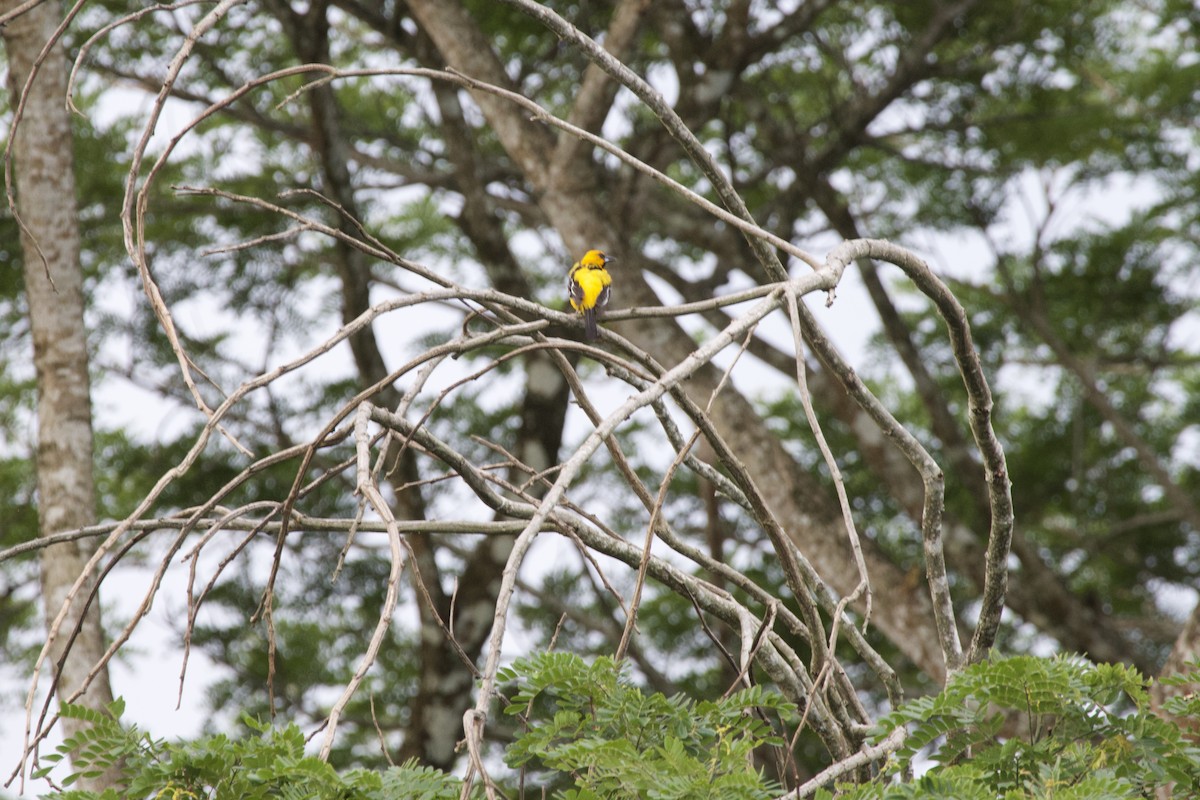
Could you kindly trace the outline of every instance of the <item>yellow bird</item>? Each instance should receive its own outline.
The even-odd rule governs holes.
[[[615,259],[598,250],[589,250],[571,269],[567,279],[569,297],[572,308],[584,316],[586,340],[591,341],[598,337],[597,315],[610,301],[612,278],[606,268],[607,264]]]

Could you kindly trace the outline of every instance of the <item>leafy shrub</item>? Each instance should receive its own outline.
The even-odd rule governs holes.
[[[52,796],[60,800],[121,800],[125,798],[162,798],[166,800],[254,800],[270,798],[296,800],[458,800],[462,782],[455,777],[411,762],[384,772],[350,770],[340,773],[326,762],[305,753],[303,732],[294,724],[277,729],[249,718],[243,720],[261,736],[232,739],[222,734],[206,736],[192,742],[170,743],[154,739],[134,726],[122,725],[119,718],[125,706],[117,699],[105,713],[77,706],[63,706],[63,715],[86,720],[92,724],[79,734],[67,739],[34,775],[42,778],[70,754],[73,771],[62,783],[69,787],[83,777],[117,769],[118,784],[102,793],[67,789]]]
[[[561,784],[563,798],[626,798],[767,800],[782,790],[756,771],[750,756],[756,746],[781,743],[760,715],[767,709],[789,714],[793,709],[775,695],[753,687],[716,702],[696,702],[684,697],[644,693],[633,684],[612,659],[602,658],[590,664],[574,655],[547,654],[517,662],[500,676],[510,687],[508,714],[533,711],[524,718],[525,729],[506,751],[507,762],[546,784]],[[65,741],[34,775],[45,777],[70,755],[73,773],[62,782],[68,788],[81,778],[116,769],[119,784],[103,793],[66,789],[53,796],[61,800],[116,800],[120,798],[168,798],[172,800],[288,798],[311,800],[457,800],[463,785],[459,778],[411,763],[381,773],[357,769],[339,773],[326,762],[305,753],[304,735],[295,724],[279,728],[244,718],[259,737],[206,736],[191,742],[168,743],[119,721],[125,705],[118,699],[105,713],[78,706],[64,706],[63,715],[89,721],[87,729]]]
[[[900,800],[905,798],[1107,800],[1154,796],[1156,789],[1173,784],[1174,798],[1195,797],[1200,781],[1200,750],[1177,723],[1181,719],[1200,719],[1200,696],[1185,695],[1166,702],[1167,719],[1150,710],[1148,683],[1135,669],[1120,665],[1095,665],[1079,658],[1019,656],[976,664],[958,675],[942,693],[914,700],[879,721],[877,742],[902,725],[909,735],[869,784],[820,789],[815,796],[824,800]],[[589,662],[568,653],[548,653],[518,661],[499,675],[505,690],[505,714],[520,720],[522,730],[504,750],[505,761],[518,772],[515,789],[504,789],[506,796],[558,797],[567,800],[767,800],[784,792],[755,768],[752,753],[757,747],[785,745],[766,720],[770,714],[789,718],[796,710],[778,696],[754,686],[713,702],[641,691],[611,658]],[[61,800],[114,800],[132,798],[249,800],[267,797],[326,800],[455,800],[463,790],[460,778],[410,763],[386,771],[338,770],[305,752],[304,734],[294,725],[278,728],[246,719],[258,736],[238,738],[217,735],[171,744],[119,722],[124,705],[119,699],[104,712],[66,705],[63,715],[88,721],[90,726],[66,740],[35,774],[43,777],[70,756],[73,771],[55,797]],[[111,771],[119,777],[117,785],[101,794],[69,788],[82,777]],[[1200,682],[1200,672],[1164,681],[1187,686]],[[905,779],[916,768],[931,765],[917,780]]]
[[[909,726],[909,735],[874,784],[819,792],[816,797],[851,800],[917,798],[1041,798],[1101,800],[1153,796],[1155,788],[1175,784],[1175,797],[1194,797],[1194,787],[1200,787],[1200,751],[1175,722],[1155,714],[1149,707],[1148,682],[1135,669],[1119,664],[1093,664],[1077,657],[1042,658],[1019,656],[975,664],[956,677],[942,693],[912,701],[879,722],[880,739],[899,725]],[[1200,716],[1200,698],[1171,700],[1164,709],[1177,718]],[[919,756],[935,764],[920,779],[906,783],[892,783],[918,765]],[[1177,681],[1197,681],[1195,673]]]
[[[766,710],[789,714],[795,710],[777,695],[752,686],[718,701],[698,702],[679,695],[646,694],[628,679],[614,660],[602,657],[589,664],[569,653],[546,653],[517,662],[498,676],[512,687],[506,714],[526,716],[525,730],[505,754],[508,765],[529,770],[548,786],[561,776],[570,776],[561,796],[569,800],[592,798],[650,798],[654,800],[757,800],[779,796],[782,790],[753,767],[752,750],[763,745],[783,745],[764,718]]]

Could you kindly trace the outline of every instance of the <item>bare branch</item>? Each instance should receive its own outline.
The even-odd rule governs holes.
[[[819,789],[840,777],[869,764],[885,758],[902,747],[908,733],[904,726],[899,726],[877,744],[863,747],[860,751],[831,765],[793,791],[780,796],[777,800],[812,796]]]

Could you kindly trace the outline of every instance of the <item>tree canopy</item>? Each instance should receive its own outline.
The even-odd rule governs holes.
[[[60,34],[72,72],[80,227],[93,373],[101,394],[153,399],[171,424],[147,432],[128,411],[96,420],[97,573],[142,558],[148,604],[167,570],[189,571],[179,639],[228,668],[202,703],[316,731],[317,756],[340,768],[404,764],[449,771],[465,759],[478,786],[521,792],[487,755],[503,751],[514,774],[550,767],[597,778],[572,796],[616,796],[631,776],[603,771],[625,757],[610,743],[553,739],[587,716],[553,681],[609,680],[614,708],[638,708],[671,734],[655,752],[685,782],[696,754],[721,749],[725,766],[753,751],[763,792],[871,779],[904,744],[894,725],[929,744],[954,726],[1001,741],[992,719],[937,717],[1035,662],[1085,706],[1109,695],[1142,709],[1142,676],[1182,672],[1198,654],[1195,624],[1184,625],[1200,569],[1200,339],[1197,315],[1199,15],[1189,2],[1039,2],[646,1],[185,2],[134,9],[106,1],[69,9]],[[11,273],[0,288],[2,561],[5,657],[33,664],[31,543],[37,534],[27,429],[34,409],[24,286]],[[594,344],[565,300],[566,270],[593,246],[615,256],[613,298]],[[1187,775],[1188,748],[1140,716],[1170,767],[1145,786]],[[731,733],[681,729],[681,713],[720,725],[754,705],[758,722]],[[839,353],[837,328],[874,330],[867,353]],[[991,656],[1081,655],[1076,659],[979,666]],[[11,214],[0,240],[8,264],[22,261]],[[1114,793],[1137,781],[1119,770],[1094,778]],[[107,621],[118,646],[140,619]],[[514,657],[549,650],[552,656],[501,672]],[[1102,736],[1136,736],[1113,716]]]

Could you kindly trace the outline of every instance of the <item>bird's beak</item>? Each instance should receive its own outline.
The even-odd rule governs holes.
[[[609,256],[605,255],[605,264],[619,260],[617,257]]]

